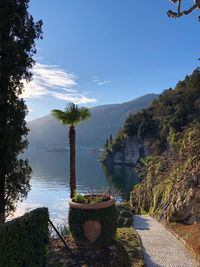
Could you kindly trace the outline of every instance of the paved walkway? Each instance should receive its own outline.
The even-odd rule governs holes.
[[[144,216],[134,215],[134,227],[138,233],[141,239],[143,248],[143,253],[146,264],[147,267],[197,267],[197,264],[190,255],[182,243],[175,238],[170,232],[165,229],[165,227],[151,217],[149,216]]]

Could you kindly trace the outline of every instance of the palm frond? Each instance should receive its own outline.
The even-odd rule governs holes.
[[[78,124],[82,121],[87,119],[90,117],[90,113],[89,109],[85,108],[79,108],[78,105],[77,105],[73,103],[69,103],[67,107],[63,110],[65,111],[57,110],[52,110],[52,115],[62,123],[62,124],[67,125],[73,125]]]
[[[81,120],[88,120],[86,119],[90,118],[91,114],[89,110],[90,109],[84,108],[80,108],[80,112]]]
[[[60,123],[64,125],[70,125],[70,122],[69,122],[65,112],[64,112],[60,110],[54,109],[56,110],[52,110],[51,113],[57,120],[59,120]]]
[[[64,112],[60,110],[55,109],[51,111],[51,113],[56,119],[61,120],[62,120],[63,114]]]

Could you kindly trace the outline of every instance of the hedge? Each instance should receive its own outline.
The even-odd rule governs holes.
[[[84,234],[83,225],[86,221],[91,220],[99,221],[101,225],[101,233],[95,242],[94,245],[98,247],[102,247],[110,245],[110,244],[113,240],[116,234],[117,224],[117,214],[116,207],[114,206],[110,206],[112,207],[109,207],[97,210],[86,210],[80,209],[70,208],[69,215],[69,225],[72,235],[76,241],[82,241],[86,240],[86,238]]]
[[[45,257],[48,240],[48,208],[39,208],[30,212],[19,218],[13,220],[4,224],[0,225],[0,267],[41,267],[45,266]]]

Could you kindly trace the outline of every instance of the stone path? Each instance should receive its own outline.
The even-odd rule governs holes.
[[[147,267],[196,267],[198,266],[194,259],[190,255],[182,243],[175,238],[170,232],[165,229],[165,227],[151,217],[149,216],[144,216],[134,215],[134,227],[138,233],[141,239],[143,248],[143,253],[145,261]]]

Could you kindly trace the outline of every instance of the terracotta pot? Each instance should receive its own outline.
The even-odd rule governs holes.
[[[107,195],[103,195],[107,198],[108,198],[108,201],[102,202],[103,203],[91,204],[77,203],[73,201],[73,200],[72,198],[69,202],[70,207],[78,209],[92,210],[96,210],[106,208],[112,206],[116,205],[115,204],[115,199],[111,196]],[[101,197],[102,195],[98,194],[100,195],[95,194],[97,195],[92,195],[93,196],[97,196]],[[84,195],[86,196],[86,197],[91,195]]]
[[[84,241],[84,239],[101,246],[110,244],[115,236],[117,224],[117,214],[115,206],[115,200],[112,196],[105,195],[104,197],[109,199],[101,203],[94,204],[90,204],[78,203],[74,202],[73,199],[69,201],[70,208],[69,217],[69,222],[70,230],[72,234],[76,241]],[[91,195],[93,196],[97,196],[101,197],[103,195]],[[90,195],[86,195],[86,196],[92,196]],[[107,216],[107,219],[104,217]]]

